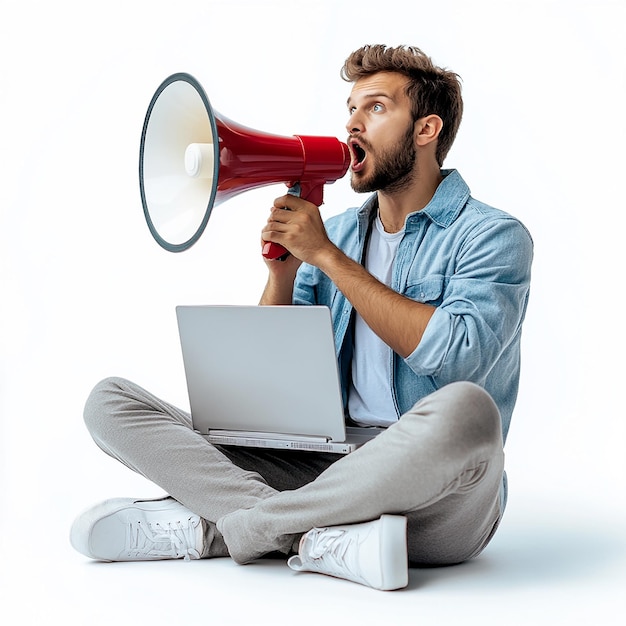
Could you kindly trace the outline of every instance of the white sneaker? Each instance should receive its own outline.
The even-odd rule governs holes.
[[[74,521],[70,534],[70,542],[77,551],[91,558],[104,561],[127,561],[173,559],[199,559],[202,553],[204,540],[203,525],[199,516],[194,514],[172,498],[153,500],[136,500],[129,498],[118,498],[105,501],[86,511]]]
[[[345,579],[381,590],[391,590],[405,587],[408,583],[408,561],[406,531],[406,518],[401,516],[383,515],[380,519],[370,522],[351,525],[312,529],[303,536],[299,545],[299,554],[290,558],[287,563],[293,570],[317,572]]]

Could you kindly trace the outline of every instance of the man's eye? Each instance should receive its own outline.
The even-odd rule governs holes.
[[[376,112],[380,112],[383,110],[383,106],[380,104],[375,104],[372,108],[373,111]]]

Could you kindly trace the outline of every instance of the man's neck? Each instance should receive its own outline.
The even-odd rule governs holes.
[[[378,192],[379,213],[381,221],[386,232],[397,232],[403,228],[407,214],[422,210],[430,201],[443,178],[438,164],[427,167],[421,166],[417,171],[411,184],[399,191],[388,193],[382,191]]]

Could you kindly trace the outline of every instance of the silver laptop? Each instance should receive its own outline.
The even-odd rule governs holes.
[[[344,417],[330,312],[326,306],[227,306],[178,306],[176,310],[192,418],[194,428],[214,444],[327,452],[348,454],[381,432],[381,428],[346,427]]]

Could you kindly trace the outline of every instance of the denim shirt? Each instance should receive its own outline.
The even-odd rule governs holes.
[[[398,417],[409,410],[420,399],[450,382],[463,380],[477,383],[488,391],[499,408],[505,441],[518,391],[521,329],[528,301],[533,247],[531,236],[521,222],[504,212],[477,201],[471,197],[469,188],[456,170],[442,170],[443,179],[427,207],[406,216],[404,236],[399,246],[392,270],[392,288],[409,299],[436,307],[419,344],[409,356],[404,359],[393,351],[390,384]],[[326,305],[331,309],[342,390],[346,408],[351,372],[353,307],[326,275],[314,266],[303,264],[300,268],[294,286],[293,304]],[[361,263],[371,222],[377,211],[377,195],[373,194],[360,208],[350,209],[326,221],[327,236],[350,258]]]

